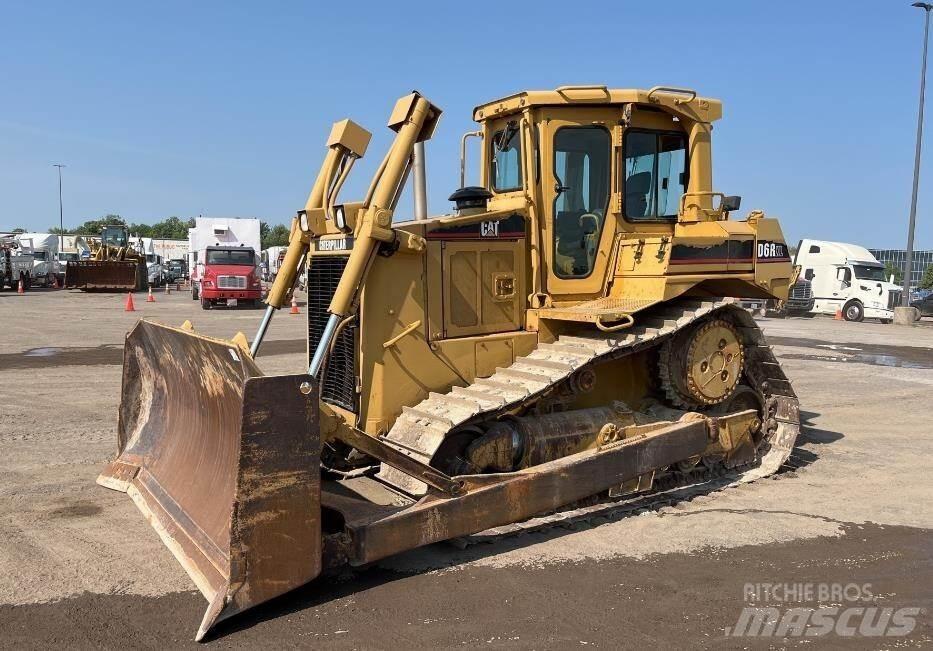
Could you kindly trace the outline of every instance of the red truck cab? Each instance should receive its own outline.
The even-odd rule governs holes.
[[[251,247],[215,246],[206,248],[203,264],[199,265],[198,291],[202,308],[209,309],[218,304],[227,304],[231,300],[236,300],[238,304],[258,306],[262,298],[262,288],[256,262],[256,253]]]

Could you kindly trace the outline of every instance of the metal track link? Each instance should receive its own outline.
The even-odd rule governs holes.
[[[686,299],[665,304],[636,315],[636,325],[628,330],[609,334],[598,332],[559,337],[554,343],[539,345],[528,357],[518,358],[510,367],[498,369],[490,378],[480,378],[467,388],[453,388],[449,394],[457,397],[456,404],[445,400],[442,394],[433,394],[413,408],[405,408],[385,438],[402,443],[407,449],[421,451],[420,460],[428,463],[449,432],[458,427],[519,410],[542,396],[576,372],[595,364],[635,353],[649,346],[657,346],[683,328],[715,312],[717,317],[729,319],[735,324],[748,350],[745,378],[761,394],[767,409],[764,437],[758,451],[759,463],[737,477],[736,481],[751,481],[774,472],[789,455],[799,430],[799,411],[795,394],[769,347],[764,342],[764,336],[748,312],[736,306],[733,298],[713,300]],[[378,476],[383,480],[412,495],[423,495],[427,488],[425,484],[383,463]],[[491,393],[504,401],[497,405],[480,398]],[[441,424],[451,423],[446,430]]]

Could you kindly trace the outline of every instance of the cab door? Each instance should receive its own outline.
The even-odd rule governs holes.
[[[608,263],[616,227],[615,217],[609,213],[612,193],[613,125],[618,123],[620,112],[616,109],[601,108],[547,109],[543,115],[541,194],[544,206],[541,224],[547,291],[556,301],[600,295],[605,287]]]

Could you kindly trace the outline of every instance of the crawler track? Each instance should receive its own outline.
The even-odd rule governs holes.
[[[790,383],[751,316],[731,299],[706,300],[683,300],[665,304],[636,315],[636,326],[616,334],[599,333],[560,337],[553,343],[539,345],[528,357],[518,358],[510,367],[498,369],[491,377],[478,379],[468,387],[455,387],[446,394],[433,394],[413,408],[406,408],[386,437],[428,463],[446,436],[456,428],[519,410],[540,399],[575,373],[589,367],[661,345],[683,328],[705,318],[723,318],[732,322],[741,336],[746,356],[745,382],[758,392],[765,409],[762,436],[753,457],[739,466],[728,468],[721,464],[685,473],[669,472],[657,480],[654,492],[613,501],[587,505],[495,529],[472,537],[494,536],[546,527],[592,515],[597,518],[608,508],[614,513],[631,503],[631,510],[650,508],[656,501],[675,499],[666,496],[673,487],[693,495],[735,484],[751,482],[774,474],[790,455],[799,431],[799,403]],[[423,494],[425,488],[422,483],[384,464],[379,477],[413,495]]]

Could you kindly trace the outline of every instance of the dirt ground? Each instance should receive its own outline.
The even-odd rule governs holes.
[[[933,376],[933,322],[912,328],[817,319],[760,320],[801,399],[804,427],[795,456],[798,469],[748,486],[723,490],[678,505],[592,524],[503,539],[461,550],[445,544],[411,552],[370,567],[323,579],[221,626],[208,644],[218,647],[448,648],[705,647],[764,648],[794,646],[896,648],[929,645],[933,638],[933,483],[928,408]],[[240,329],[250,335],[262,313],[246,309],[204,311],[186,295],[157,293],[155,304],[136,294],[136,313],[123,312],[125,296],[37,290],[24,295],[0,294],[0,647],[188,647],[207,604],[126,495],[97,487],[93,480],[114,450],[123,337],[140,316],[176,325],[189,318],[199,331],[228,338]],[[871,598],[858,603],[806,598],[779,607],[856,606],[916,610],[910,633],[900,637],[799,636],[760,638],[734,636],[751,584],[867,585]],[[304,366],[304,317],[280,313],[274,321],[259,365],[268,373],[296,373]]]

